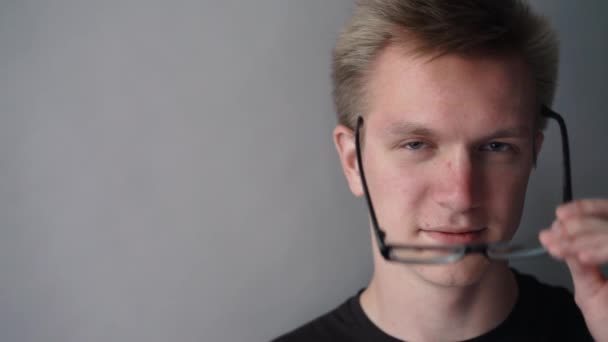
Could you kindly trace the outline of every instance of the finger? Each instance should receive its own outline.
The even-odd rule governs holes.
[[[605,280],[599,267],[595,266],[587,265],[581,263],[575,258],[567,258],[566,262],[570,270],[575,290],[575,296],[577,300],[587,298],[591,298],[599,291],[600,291]]]
[[[604,217],[608,217],[608,199],[602,199],[599,198],[595,199],[584,199],[576,200],[560,205],[556,210],[556,214],[559,220],[565,220],[572,217],[580,215],[594,215]]]
[[[575,218],[563,221],[555,221],[552,227],[560,231],[565,237],[574,238],[581,235],[594,234],[598,236],[608,235],[608,220],[595,217],[585,217],[583,218]]]
[[[543,246],[551,256],[559,260],[563,260],[568,257],[567,250],[564,246],[564,243],[560,242],[562,239],[559,232],[555,230],[551,229],[547,229],[539,232],[539,240]]]
[[[600,265],[608,263],[608,229],[604,227],[604,223],[598,224],[587,224],[585,229],[577,231],[576,235],[570,235],[566,230],[566,226],[557,221],[555,221],[551,228],[541,232],[538,237],[546,250],[555,258],[560,259],[575,257],[579,262],[589,265]]]
[[[599,267],[595,265],[591,265],[580,261],[577,256],[570,255],[566,247],[567,243],[571,242],[567,236],[566,236],[554,225],[551,229],[547,229],[540,232],[539,237],[541,243],[553,257],[561,260],[565,260],[570,270],[575,288],[575,293],[577,298],[589,298],[599,290],[604,282],[604,278]]]
[[[608,263],[608,248],[605,246],[599,248],[591,250],[585,250],[578,253],[578,258],[581,263],[587,265],[591,265],[600,266],[604,265]]]
[[[583,225],[585,229],[578,229],[572,233],[568,232],[567,227],[571,228],[576,225],[567,226],[557,221],[552,225],[552,228],[542,232],[539,236],[541,242],[553,257],[562,258],[572,256],[579,257],[581,252],[584,256],[579,261],[598,264],[608,262],[608,255],[606,255],[608,247],[608,229],[604,226],[606,222],[588,222]],[[580,222],[585,220],[576,220]]]
[[[608,263],[608,237],[598,237],[590,234],[588,235],[582,236],[571,241],[571,243],[566,247],[568,255],[576,255],[581,263],[592,265],[600,265]]]

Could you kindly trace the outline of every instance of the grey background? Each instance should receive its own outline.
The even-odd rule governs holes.
[[[100,341],[263,341],[292,328],[337,305],[367,283],[372,268],[364,203],[349,194],[330,139],[334,123],[329,77],[330,49],[353,4],[348,0],[168,1],[2,0],[0,10],[0,340],[61,342]],[[562,40],[561,78],[555,108],[565,114],[571,131],[575,196],[608,196],[605,85],[608,76],[607,1],[533,1],[556,25]],[[559,195],[559,157],[556,136],[550,131],[532,184],[522,227],[533,229],[547,224]],[[532,272],[547,282],[569,285],[569,275],[559,263],[544,259],[516,266]]]

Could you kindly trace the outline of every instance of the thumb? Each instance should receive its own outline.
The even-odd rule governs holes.
[[[584,300],[591,297],[599,291],[601,290],[602,286],[606,281],[598,265],[587,265],[582,263],[575,257],[570,257],[566,259],[566,261],[572,277],[575,291],[575,297],[580,300]]]

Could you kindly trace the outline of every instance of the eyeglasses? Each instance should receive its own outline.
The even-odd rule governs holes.
[[[410,264],[439,264],[456,262],[468,254],[477,253],[494,260],[510,260],[541,255],[547,251],[537,243],[514,243],[508,241],[474,244],[434,245],[387,244],[385,240],[386,234],[379,225],[369,192],[363,167],[360,132],[365,120],[360,116],[357,122],[355,137],[356,141],[356,156],[364,193],[369,211],[375,237],[380,253],[385,260]],[[542,106],[541,113],[544,117],[556,120],[559,126],[562,144],[563,164],[563,203],[571,201],[572,197],[571,175],[568,136],[564,119],[557,113],[546,106]]]

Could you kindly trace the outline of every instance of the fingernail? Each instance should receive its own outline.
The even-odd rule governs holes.
[[[550,233],[551,235],[551,231],[547,229],[544,229],[539,232],[539,238],[542,239],[546,238]]]
[[[544,244],[551,243],[554,237],[554,232],[548,229],[544,229],[546,230],[542,230],[539,234],[539,240]]]

